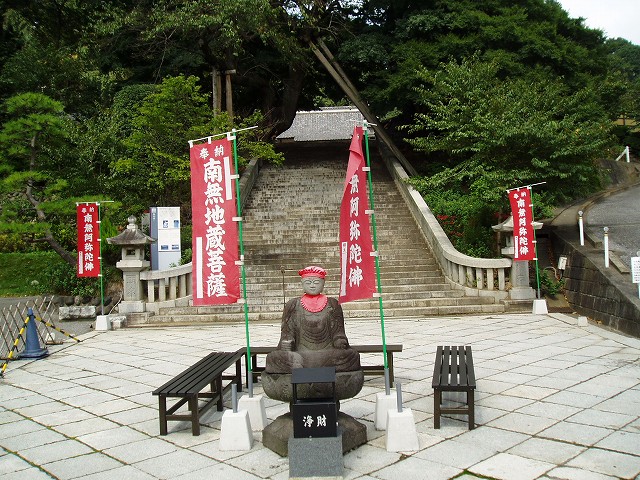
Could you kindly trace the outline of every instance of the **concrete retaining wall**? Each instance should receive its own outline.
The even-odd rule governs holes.
[[[618,331],[640,338],[640,299],[629,294],[634,289],[629,277],[628,284],[615,285],[616,279],[611,274],[605,275],[600,269],[605,267],[597,265],[561,238],[556,236],[557,247],[556,251],[561,252],[568,257],[567,266],[563,276],[566,280],[565,291],[568,302],[580,313]]]

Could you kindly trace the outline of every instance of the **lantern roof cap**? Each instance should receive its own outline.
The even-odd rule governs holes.
[[[123,231],[115,237],[107,238],[109,244],[125,246],[146,245],[156,242],[156,240],[142,232],[137,226],[135,216],[130,216],[128,219],[129,223]]]

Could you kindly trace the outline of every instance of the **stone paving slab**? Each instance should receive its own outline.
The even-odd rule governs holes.
[[[387,320],[385,327],[387,343],[403,343],[403,351],[395,355],[396,380],[402,385],[404,405],[413,411],[420,448],[415,452],[386,452],[386,434],[373,427],[376,394],[385,390],[382,377],[368,377],[358,397],[341,402],[341,409],[366,425],[368,443],[344,455],[345,479],[557,479],[640,479],[640,341],[593,325],[579,327],[574,317],[555,313],[550,315],[512,314]],[[244,324],[195,327],[131,329],[83,334],[81,343],[70,342],[49,347],[51,355],[43,360],[20,360],[11,362],[0,385],[0,478],[104,480],[116,478],[184,480],[210,478],[287,480],[288,462],[263,446],[261,432],[254,432],[254,444],[250,452],[218,450],[222,413],[211,409],[201,419],[201,436],[193,437],[189,422],[170,422],[168,436],[159,436],[158,401],[150,392],[212,350],[235,350],[245,345]],[[476,404],[477,428],[469,432],[465,416],[444,415],[441,430],[433,429],[433,394],[430,377],[437,345],[472,345],[477,381]],[[347,332],[351,344],[380,343],[380,322],[373,320],[347,320]],[[250,325],[252,345],[271,345],[278,340],[280,327],[276,324]],[[268,420],[288,411],[287,405],[265,398]],[[463,398],[451,395],[446,401],[459,403]],[[263,394],[260,382],[256,383],[254,394]]]

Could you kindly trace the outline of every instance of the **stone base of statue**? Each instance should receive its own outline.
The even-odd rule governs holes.
[[[291,413],[287,413],[278,417],[263,430],[262,441],[264,446],[283,457],[288,456],[289,439],[293,437],[293,419]],[[342,450],[343,454],[360,446],[367,442],[366,430],[366,426],[356,420],[352,417],[342,412],[338,412],[338,426],[342,435]]]
[[[282,456],[288,456],[288,443],[293,434],[293,420],[290,412],[277,418],[263,429],[263,445]],[[342,432],[342,449],[344,453],[366,443],[366,427],[352,417],[342,412],[338,412],[338,425]],[[270,398],[282,401],[291,404],[293,397],[293,390],[291,382],[291,374],[279,374],[262,372],[261,381],[265,394]],[[364,383],[364,374],[362,370],[336,373],[335,392],[337,401],[355,397],[360,391]],[[323,383],[298,384],[297,393],[299,398],[329,398],[333,397],[332,385]]]

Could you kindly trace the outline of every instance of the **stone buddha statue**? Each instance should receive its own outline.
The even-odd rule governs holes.
[[[343,311],[337,300],[322,294],[325,282],[326,270],[317,266],[309,266],[299,271],[304,295],[289,301],[285,306],[282,318],[280,339],[277,349],[267,355],[265,369],[260,376],[264,392],[269,398],[291,403],[293,399],[291,379],[293,369],[300,368],[336,367],[335,394],[338,401],[338,423],[342,432],[343,453],[366,443],[366,427],[350,416],[340,411],[339,401],[354,397],[361,391],[364,381],[364,374],[361,368],[359,353],[350,348],[345,331]],[[287,456],[289,439],[293,433],[293,416],[288,412],[278,417],[263,429],[263,445],[282,456]],[[328,398],[333,395],[332,386],[326,383],[311,383],[297,385],[298,399]]]
[[[278,349],[267,355],[265,371],[269,373],[291,373],[293,368],[308,368],[330,366],[335,366],[337,372],[361,370],[359,354],[350,348],[345,332],[342,308],[335,298],[330,298],[323,294],[326,272],[322,267],[310,266],[299,271],[304,292],[302,297],[292,299],[285,305],[281,326],[281,336]]]

